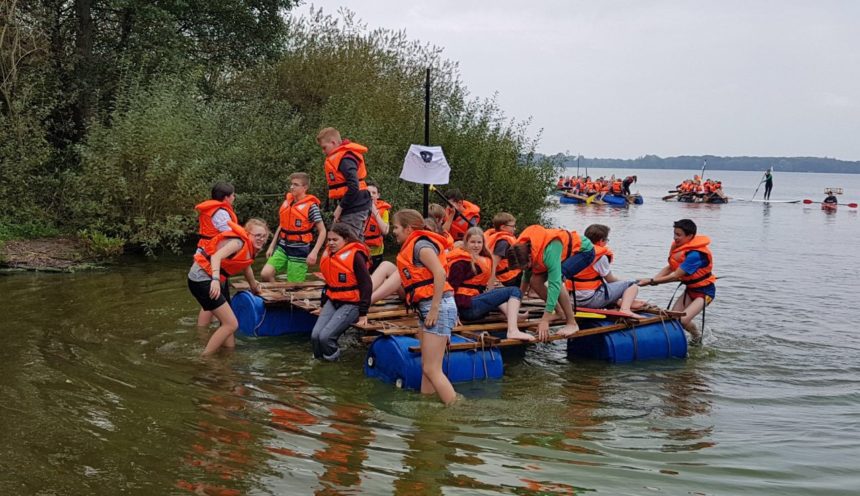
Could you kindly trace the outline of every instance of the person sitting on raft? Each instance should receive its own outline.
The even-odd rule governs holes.
[[[396,265],[387,261],[382,261],[379,266],[372,274],[373,288],[372,301],[378,301],[394,294],[398,294],[402,297],[405,297]],[[444,250],[446,254],[455,247],[455,243],[451,235],[443,230],[442,221],[444,217],[445,210],[441,205],[433,203],[429,205],[429,211],[430,217],[425,218],[425,225],[426,229],[440,235],[445,238]],[[457,246],[462,246],[462,241],[456,243]]]
[[[206,242],[202,248],[195,253],[194,262],[188,274],[188,286],[190,291],[200,304],[203,310],[212,312],[221,323],[209,340],[203,352],[204,356],[213,355],[220,347],[235,348],[234,332],[238,329],[238,321],[229,304],[230,299],[227,283],[227,276],[242,273],[249,284],[251,291],[258,295],[262,286],[255,280],[251,267],[257,254],[267,242],[270,232],[265,221],[258,219],[249,219],[243,227],[231,221],[228,223],[230,230],[220,233]]]
[[[449,232],[455,241],[461,241],[469,227],[475,226],[480,223],[480,207],[466,200],[462,192],[458,189],[452,189],[448,191],[446,196],[450,203],[446,208],[446,213],[445,220],[443,225],[446,231]]]
[[[355,235],[351,227],[345,223],[334,223],[327,234],[327,246],[320,260],[320,268],[325,284],[321,301],[321,311],[311,334],[314,358],[336,361],[341,355],[337,340],[353,323],[366,324],[371,299],[372,287],[371,277],[368,269],[370,256],[367,248]]]
[[[610,264],[613,260],[614,255],[607,245],[610,227],[599,224],[592,224],[585,230],[584,235],[594,244],[594,261],[572,278],[575,295],[574,301],[578,307],[600,309],[616,305],[620,307],[620,311],[630,316],[635,316],[631,309],[633,303],[642,303],[635,300],[639,287],[636,280],[620,280],[611,272]]]
[[[199,238],[197,246],[198,251],[202,250],[207,241],[213,238],[220,233],[231,230],[227,223],[231,221],[238,224],[238,220],[233,208],[236,197],[234,185],[224,182],[218,182],[212,186],[210,199],[196,205],[195,209],[198,213],[198,232]],[[201,309],[198,315],[197,326],[202,327],[209,325],[213,318],[212,312]]]
[[[442,363],[451,333],[457,322],[457,310],[451,285],[446,282],[447,258],[444,250],[447,242],[444,237],[426,229],[425,221],[419,212],[409,209],[399,211],[394,215],[393,232],[401,247],[396,262],[407,305],[417,309],[420,326],[419,334],[422,366],[421,393],[426,394],[436,393],[444,404],[449,405],[457,399],[454,388],[442,369]]]
[[[639,286],[655,285],[677,281],[685,285],[685,292],[675,303],[672,310],[686,312],[680,322],[691,336],[691,344],[701,344],[702,333],[692,321],[715,298],[715,285],[716,277],[713,272],[714,260],[709,247],[711,238],[697,234],[697,226],[691,219],[682,219],[674,223],[674,240],[669,250],[668,264],[652,278],[639,281]]]
[[[823,201],[823,203],[836,205],[838,204],[838,200],[832,190],[826,190],[825,193],[827,195]]]
[[[511,267],[506,256],[509,247],[516,243],[516,219],[512,214],[505,212],[500,212],[493,217],[493,228],[485,232],[486,245],[492,256],[495,272],[495,279],[505,287],[520,287],[523,272],[519,269]]]
[[[564,277],[571,277],[593,262],[594,254],[593,244],[586,238],[581,238],[576,232],[559,229],[547,229],[539,225],[533,225],[526,228],[519,236],[516,244],[512,246],[507,255],[510,265],[523,270],[521,292],[525,294],[528,287],[535,291],[546,303],[545,310],[537,329],[539,339],[543,341],[549,337],[549,326],[558,303],[565,318],[565,325],[556,333],[561,336],[568,337],[576,333],[579,329],[575,319],[575,310],[572,305],[567,291],[562,291]]]
[[[496,309],[500,310],[507,318],[507,338],[533,342],[534,337],[519,330],[517,322],[522,296],[521,290],[517,287],[502,287],[486,290],[493,275],[493,259],[484,242],[484,233],[480,227],[473,227],[467,230],[464,239],[464,248],[456,248],[447,255],[449,264],[447,280],[454,290],[454,297],[460,317],[463,321],[473,321],[480,320]]]

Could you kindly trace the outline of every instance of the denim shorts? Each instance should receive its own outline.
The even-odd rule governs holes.
[[[453,328],[456,324],[458,315],[456,305],[452,293],[445,292],[440,302],[437,321],[433,327],[428,328],[423,325],[431,306],[432,298],[425,299],[418,303],[418,310],[421,324],[423,331],[442,336],[450,336]]]

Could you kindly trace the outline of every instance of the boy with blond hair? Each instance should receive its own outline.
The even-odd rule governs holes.
[[[321,129],[317,136],[317,142],[326,156],[324,164],[324,170],[328,188],[328,199],[337,201],[337,206],[334,212],[334,222],[341,222],[347,224],[355,233],[359,240],[364,240],[364,229],[372,207],[372,201],[366,184],[367,171],[364,156],[368,149],[364,146],[342,138],[338,130],[331,127]]]
[[[279,209],[279,226],[266,253],[267,261],[260,276],[264,282],[273,282],[277,273],[286,273],[288,282],[305,282],[308,266],[316,264],[318,255],[326,238],[326,230],[319,207],[320,201],[314,196],[307,193],[310,181],[308,174],[301,172],[290,174],[289,191]],[[314,229],[318,237],[312,249],[310,244],[314,237]]]

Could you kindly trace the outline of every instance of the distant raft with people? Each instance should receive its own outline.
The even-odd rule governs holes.
[[[559,195],[559,204],[589,205],[606,205],[616,207],[626,207],[630,205],[640,205],[644,203],[643,196],[637,193],[629,195],[625,195],[607,194],[601,198],[597,195],[586,196],[569,192],[561,192]]]
[[[581,330],[568,340],[566,354],[570,360],[598,360],[616,363],[658,359],[685,358],[687,354],[687,338],[679,320],[681,313],[651,307],[633,318],[612,310],[581,309],[576,315]],[[358,340],[368,345],[364,366],[365,375],[407,389],[419,389],[421,380],[421,357],[418,336],[420,330],[416,314],[394,296],[373,303],[369,310],[367,325],[353,325],[358,332]],[[239,323],[239,333],[247,337],[309,335],[319,312],[322,282],[289,283],[283,282],[265,283],[259,296],[247,291],[248,283],[235,281],[232,288],[239,290],[232,298],[231,304]],[[505,338],[506,326],[503,315],[495,312],[484,319],[455,327],[442,369],[453,383],[502,378],[504,370],[504,361],[510,357],[503,349],[525,349],[533,343]],[[538,326],[545,302],[538,300],[524,300],[519,325],[522,330],[533,330]],[[549,340],[566,339],[560,336],[551,336]],[[563,318],[555,323],[561,326]]]

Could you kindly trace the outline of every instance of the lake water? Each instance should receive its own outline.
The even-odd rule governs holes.
[[[860,345],[856,305],[860,282],[858,212],[844,207],[834,214],[796,204],[688,205],[660,201],[666,190],[697,171],[639,171],[635,172],[646,204],[626,210],[564,205],[552,214],[556,224],[581,231],[595,221],[610,225],[616,275],[648,278],[664,265],[675,219],[689,217],[713,240],[718,285],[717,299],[708,310],[705,344],[686,359],[617,365],[566,361],[563,343],[537,345],[521,360],[507,365],[504,379],[458,386],[468,399],[452,408],[362,376],[365,348],[353,338],[347,340],[345,358],[336,364],[314,362],[307,338],[241,339],[236,353],[207,361],[196,358],[206,339],[195,330],[196,305],[184,285],[189,259],[129,260],[119,269],[66,275],[24,273],[0,277],[3,346],[0,357],[0,494],[66,495],[161,494],[570,494],[594,491],[609,494],[857,494],[860,489]],[[860,175],[792,174],[776,172],[773,198],[822,199],[825,186],[844,187],[843,203],[860,201]],[[706,175],[721,179],[731,197],[750,198],[762,173],[710,171]],[[642,289],[642,297],[665,306],[675,285]],[[592,176],[613,171],[591,168]]]

